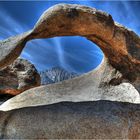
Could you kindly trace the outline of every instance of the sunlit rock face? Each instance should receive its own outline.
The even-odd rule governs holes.
[[[140,75],[140,39],[134,32],[129,30],[122,26],[115,23],[110,15],[92,8],[79,5],[60,4],[51,8],[45,12],[43,14],[33,29],[30,31],[21,35],[0,42],[0,66],[1,68],[9,64],[19,56],[27,41],[31,39],[40,38],[47,38],[56,36],[73,35],[83,36],[97,44],[104,52],[105,56],[100,66],[94,70],[81,76],[65,81],[59,83],[46,86],[41,86],[26,91],[7,101],[0,106],[0,137],[3,139],[9,138],[40,139],[53,138],[73,139],[71,138],[80,139],[87,139],[91,138],[102,139],[140,139],[140,106],[132,103],[140,103],[139,91]],[[112,100],[110,101],[102,101],[104,100]],[[69,101],[68,103],[63,101]]]
[[[92,8],[87,7],[79,5],[63,4],[58,4],[52,8],[48,9],[40,18],[35,26],[32,30],[22,34],[15,37],[10,38],[0,42],[0,66],[1,68],[9,64],[13,61],[19,56],[27,41],[33,39],[44,38],[48,38],[58,36],[75,36],[73,35],[83,36],[95,43],[102,49],[106,57],[108,57],[110,63],[113,67],[121,72],[124,78],[128,79],[137,89],[139,89],[140,69],[140,40],[138,36],[134,32],[129,30],[122,26],[117,23],[115,23],[110,15]]]
[[[26,90],[40,85],[40,76],[37,71],[33,64],[32,64],[26,60],[19,58],[12,63],[12,64],[1,70],[0,71],[0,94],[5,94],[16,95]]]
[[[1,105],[0,109],[5,111],[19,108],[23,108],[29,106],[45,105],[65,101],[73,101],[71,102],[87,101],[106,100],[117,101],[135,103],[140,103],[140,96],[137,90],[131,84],[124,80],[124,82],[120,84],[120,77],[123,75],[117,71],[108,63],[107,59],[104,59],[100,65],[94,70],[90,72],[74,78],[72,79],[53,84],[42,86],[28,90],[17,96],[7,101],[3,104]]]

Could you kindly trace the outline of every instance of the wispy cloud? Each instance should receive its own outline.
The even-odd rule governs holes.
[[[0,35],[1,39],[4,39],[9,37],[12,36],[19,34],[26,31],[27,26],[23,25],[22,23],[18,23],[17,20],[10,16],[9,15],[6,11],[7,10],[5,10],[1,8],[0,11],[0,20],[1,18],[0,25],[1,25],[0,28]]]

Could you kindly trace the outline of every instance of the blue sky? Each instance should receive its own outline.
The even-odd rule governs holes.
[[[32,29],[35,24],[43,12],[50,7],[56,4],[61,3],[73,3],[85,5],[93,7],[97,9],[105,11],[111,14],[114,20],[124,25],[129,28],[133,29],[140,36],[140,11],[139,13],[140,5],[140,1],[93,1],[85,0],[79,1],[81,0],[69,1],[70,0],[64,1],[58,1],[51,0],[53,1],[20,1],[4,2],[0,1],[0,38],[1,40],[9,37]],[[48,39],[40,39],[31,41],[26,44],[26,46],[21,55],[23,58],[27,59],[33,63],[39,71],[47,69],[56,66],[60,66],[68,70],[80,73],[88,72],[98,66],[102,59],[103,55],[100,49],[94,44],[82,37],[75,36],[77,37],[59,37]]]

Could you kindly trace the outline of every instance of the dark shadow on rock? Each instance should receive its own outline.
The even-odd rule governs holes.
[[[9,99],[15,96],[8,94],[0,94],[0,105]]]

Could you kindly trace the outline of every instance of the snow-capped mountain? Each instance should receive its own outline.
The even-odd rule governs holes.
[[[60,67],[53,67],[53,68],[43,71],[40,72],[41,79],[41,83],[42,85],[55,83],[65,80],[73,78],[79,75],[73,72],[69,72],[64,69]]]

